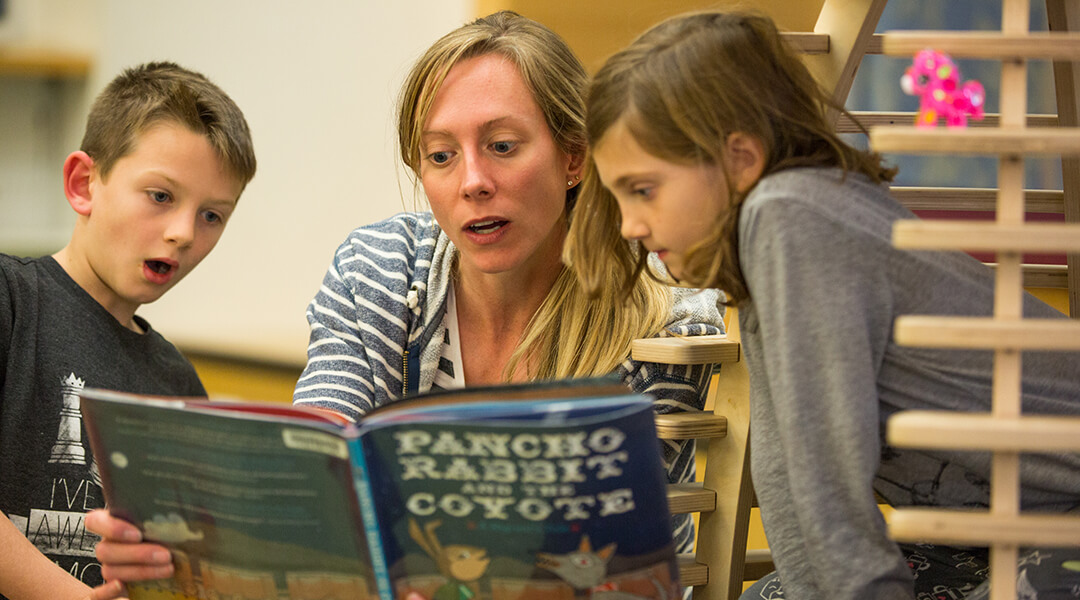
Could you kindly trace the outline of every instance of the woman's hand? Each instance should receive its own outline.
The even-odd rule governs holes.
[[[94,589],[95,593],[113,583],[170,578],[174,571],[169,550],[161,545],[143,542],[141,534],[137,527],[128,522],[110,515],[107,511],[99,509],[89,512],[84,520],[86,529],[101,536],[102,540],[98,542],[95,552],[102,569],[102,575],[109,583]],[[91,600],[104,600],[117,597],[112,595],[91,595]]]

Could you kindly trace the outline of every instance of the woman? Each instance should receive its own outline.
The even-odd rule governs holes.
[[[503,382],[616,374],[635,391],[654,395],[658,413],[702,408],[710,369],[629,361],[630,341],[668,332],[687,335],[720,333],[722,325],[715,291],[696,293],[642,280],[625,295],[592,299],[584,295],[561,257],[585,159],[584,93],[587,73],[561,37],[535,22],[505,10],[468,24],[441,38],[421,57],[406,80],[399,102],[398,133],[402,160],[422,185],[433,212],[401,215],[353,231],[339,249],[308,312],[311,334],[308,364],[296,387],[294,403],[336,411],[353,419],[382,404],[428,390]],[[153,545],[126,546],[112,542],[119,534],[138,535],[134,528],[99,514],[88,520],[88,527],[107,538],[98,548],[106,578],[141,578]],[[672,482],[693,480],[693,445],[671,442],[663,450]],[[674,520],[677,549],[690,549],[693,533],[691,520],[684,514]]]

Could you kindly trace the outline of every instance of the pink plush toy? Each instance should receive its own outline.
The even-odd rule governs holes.
[[[944,118],[947,127],[966,127],[968,116],[976,120],[981,120],[984,115],[983,109],[985,94],[983,86],[976,80],[967,81],[961,87],[959,69],[947,54],[929,49],[918,52],[901,79],[901,86],[905,93],[920,97],[920,107],[916,119],[916,127],[936,127],[939,117]]]

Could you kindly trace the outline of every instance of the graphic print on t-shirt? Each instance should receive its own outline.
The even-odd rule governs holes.
[[[56,392],[61,400],[59,422],[51,448],[43,468],[43,481],[33,486],[34,490],[30,495],[29,516],[9,515],[16,525],[37,548],[78,579],[92,585],[100,581],[100,566],[94,555],[94,548],[99,537],[84,529],[84,518],[87,511],[104,506],[99,474],[84,440],[79,395],[85,384],[74,372],[60,380]],[[56,406],[56,402],[48,402],[49,406]]]
[[[60,422],[56,442],[53,447],[49,462],[86,465],[86,454],[82,445],[81,434],[82,430],[79,393],[86,383],[71,373],[61,384],[61,395],[63,404],[60,415]]]

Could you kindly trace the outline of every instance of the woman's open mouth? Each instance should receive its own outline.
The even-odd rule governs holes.
[[[487,220],[474,223],[466,227],[467,230],[480,235],[485,235],[493,233],[506,225],[509,221],[501,220]]]

